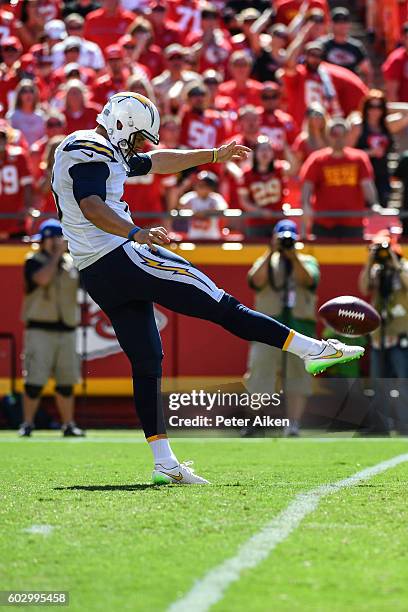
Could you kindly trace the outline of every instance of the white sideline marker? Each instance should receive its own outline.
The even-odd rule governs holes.
[[[347,478],[335,482],[320,486],[308,492],[299,494],[293,500],[280,514],[267,524],[257,533],[240,546],[235,556],[228,559],[208,572],[203,578],[199,579],[188,593],[169,606],[168,612],[205,612],[221,600],[229,586],[239,580],[244,570],[253,569],[268,557],[278,544],[282,542],[299,526],[303,519],[313,512],[318,506],[321,499],[342,489],[354,486],[400,464],[408,462],[408,452],[394,457],[362,470]]]

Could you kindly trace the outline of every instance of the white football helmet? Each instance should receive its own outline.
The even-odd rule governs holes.
[[[131,156],[137,153],[134,147],[134,139],[136,134],[139,133],[156,145],[159,143],[159,136],[160,118],[159,113],[155,105],[147,98],[140,94],[132,92],[120,92],[111,97],[97,117],[97,122],[106,129],[110,140],[115,147],[119,148],[125,160],[128,161]]]

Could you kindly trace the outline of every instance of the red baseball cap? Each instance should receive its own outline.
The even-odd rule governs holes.
[[[121,46],[117,44],[113,44],[106,47],[105,51],[105,55],[106,59],[123,59],[124,55],[123,50]]]

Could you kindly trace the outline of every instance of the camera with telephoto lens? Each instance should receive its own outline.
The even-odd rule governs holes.
[[[375,245],[374,250],[374,260],[376,263],[383,264],[387,262],[391,257],[390,248],[390,243],[386,241],[382,242],[382,243]]]
[[[279,235],[278,244],[279,251],[288,250],[293,249],[295,245],[295,240],[292,233],[288,231],[287,231]]]

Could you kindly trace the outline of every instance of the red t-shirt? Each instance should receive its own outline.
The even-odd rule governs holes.
[[[404,102],[408,102],[408,54],[404,46],[394,50],[387,58],[382,68],[384,79],[390,81],[396,81],[399,83],[398,96],[398,101]]]
[[[169,19],[165,19],[164,27],[160,29],[156,28],[152,22],[151,24],[153,29],[154,37],[154,44],[163,49],[164,49],[171,44],[175,44],[176,43],[181,44],[183,40],[183,35],[178,25]]]
[[[119,38],[124,35],[128,27],[135,20],[135,15],[128,11],[118,8],[113,15],[102,8],[91,12],[85,17],[84,39],[94,42],[100,46],[102,50],[112,44],[116,44]]]
[[[126,91],[126,82],[130,72],[127,69],[122,71],[122,78],[118,79],[113,79],[113,77],[107,74],[100,77],[96,80],[92,89],[92,100],[97,104],[103,106],[112,95],[121,91]]]
[[[274,170],[265,174],[261,174],[251,169],[244,173],[242,184],[239,188],[239,194],[246,194],[249,198],[252,204],[263,210],[277,211],[281,211],[284,199],[287,195],[286,184],[286,180],[283,174],[283,164],[278,160],[274,162]],[[246,219],[247,226],[261,226],[274,224],[274,219],[253,218]]]
[[[208,109],[201,114],[188,109],[183,114],[181,123],[180,144],[195,149],[209,149],[220,145],[226,139],[226,132],[223,117],[216,111]]]
[[[224,73],[226,72],[229,58],[232,52],[232,47],[230,42],[226,36],[218,29],[218,35],[219,39],[217,44],[204,45],[200,54],[199,59],[198,72],[201,73],[208,69],[215,69]],[[202,41],[203,31],[188,34],[185,41],[186,47],[191,47],[197,43]]]
[[[293,73],[285,71],[283,78],[286,92],[288,112],[292,115],[299,127],[302,125],[307,107],[316,102],[324,106],[329,113],[347,115],[358,107],[362,98],[367,94],[368,90],[360,78],[348,69],[325,62],[320,65],[328,74],[336,93],[336,98],[328,100],[326,96],[322,80],[318,72],[310,72],[305,65],[298,65]]]
[[[302,0],[277,0],[274,4],[277,12],[275,19],[275,23],[281,23],[288,25],[298,13],[302,3]],[[329,13],[328,5],[326,0],[310,0],[308,3],[308,8],[309,10],[317,8],[323,10],[326,16],[327,21]]]
[[[219,85],[218,93],[221,95],[229,97],[233,100],[234,106],[234,110],[237,110],[243,106],[248,105],[252,105],[259,106],[261,103],[261,98],[260,96],[263,86],[259,81],[252,79],[248,79],[244,88],[238,88],[237,83],[233,80],[229,80]]]
[[[147,49],[145,49],[138,59],[139,69],[145,70],[146,74],[149,79],[156,77],[164,71],[164,62],[162,50],[159,46],[155,44],[151,44]],[[134,72],[136,67],[134,61],[131,66]]]
[[[285,142],[292,145],[296,137],[298,130],[294,119],[289,114],[278,109],[275,111],[270,113],[264,112],[261,118],[261,124],[260,133],[266,135],[270,140],[276,154],[281,155],[284,150]]]
[[[200,30],[201,22],[201,17],[200,4],[199,0],[168,0],[167,4],[168,6],[168,18],[172,21],[177,24],[183,40],[187,34],[192,32],[194,33]]]
[[[11,145],[7,145],[4,159],[0,156],[0,210],[4,213],[15,213],[24,211],[23,192],[23,188],[27,185],[32,183],[33,179],[29,169],[28,156],[21,147]],[[2,219],[0,222],[0,232],[13,233],[24,231],[24,220]]]
[[[374,177],[370,160],[365,152],[349,147],[344,148],[343,157],[337,158],[332,157],[332,151],[330,147],[312,153],[302,166],[300,175],[301,181],[311,181],[314,186],[314,210],[319,212],[331,210],[336,211],[364,211],[366,208],[361,183],[363,179]],[[363,217],[327,218],[318,217],[315,222],[328,228],[332,228],[338,225],[357,227],[362,225]]]
[[[65,66],[61,66],[61,67],[55,70],[52,75],[50,85],[51,90],[54,92],[62,85],[66,82]],[[89,87],[92,88],[96,78],[96,73],[93,69],[86,67],[81,66],[79,69],[79,77],[82,82]]]
[[[94,103],[88,103],[85,107],[82,112],[78,113],[72,113],[67,110],[64,110],[64,114],[66,119],[66,126],[65,130],[68,135],[75,131],[80,130],[86,130],[93,129],[96,125],[96,118],[102,107]]]

